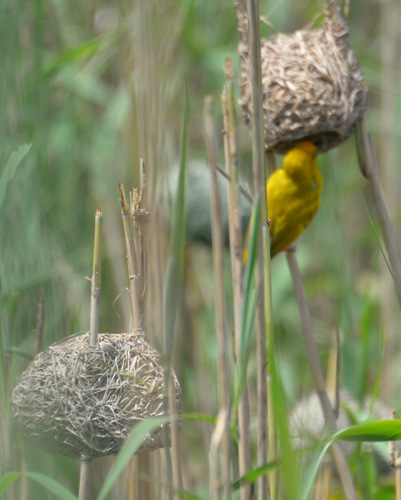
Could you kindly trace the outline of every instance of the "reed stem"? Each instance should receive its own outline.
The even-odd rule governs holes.
[[[226,500],[231,499],[231,446],[229,426],[230,419],[229,396],[229,379],[227,355],[228,347],[228,337],[227,333],[224,276],[224,247],[223,232],[221,220],[221,210],[216,172],[217,158],[216,131],[213,114],[214,110],[214,103],[212,97],[206,97],[204,104],[204,125],[206,146],[211,175],[211,213],[213,256],[213,265],[215,273],[216,307],[216,331],[218,347],[218,389],[220,422],[222,422],[221,435],[217,425],[215,431],[215,435],[222,444],[222,469],[221,478],[216,476],[211,487],[212,498],[222,498]],[[219,492],[219,485],[222,485],[222,496]]]
[[[85,460],[81,460],[80,468],[80,472],[79,491],[78,496],[79,500],[89,500],[89,489],[90,471],[90,467],[91,463]]]
[[[93,267],[91,283],[91,296],[90,319],[90,346],[96,346],[97,342],[99,323],[100,290],[101,274],[101,232],[103,216],[101,212],[96,211],[95,218],[94,243],[93,263]]]
[[[120,197],[121,211],[127,256],[127,261],[129,281],[132,313],[132,325],[133,329],[143,328],[143,324],[142,320],[143,316],[141,308],[141,292],[139,282],[140,271],[137,266],[139,259],[135,255],[137,250],[135,242],[135,230],[130,209],[125,196],[124,187],[120,184],[120,189],[121,199]]]
[[[294,294],[296,299],[300,315],[302,331],[309,361],[311,368],[317,393],[323,413],[324,419],[329,430],[334,431],[336,427],[336,418],[334,412],[327,394],[323,370],[321,365],[318,351],[313,332],[312,322],[296,257],[294,252],[286,252],[287,259],[293,283]],[[334,456],[342,483],[348,500],[357,500],[356,493],[346,458],[339,443],[335,441],[332,446]]]
[[[251,73],[250,77],[251,85],[252,119],[252,165],[254,194],[261,203],[261,218],[259,225],[259,239],[258,256],[256,268],[255,285],[257,295],[256,316],[256,334],[258,353],[258,394],[261,398],[258,402],[258,447],[258,461],[260,465],[265,462],[266,451],[265,446],[266,441],[265,432],[267,414],[269,441],[269,460],[274,461],[277,457],[277,437],[272,394],[270,390],[266,388],[266,344],[268,349],[273,348],[271,343],[273,334],[272,321],[270,262],[270,245],[269,230],[266,224],[268,217],[267,209],[266,178],[264,163],[264,129],[261,61],[259,0],[247,0],[249,54],[251,65]],[[270,496],[272,500],[277,499],[277,471],[273,470],[270,474]],[[267,479],[264,475],[258,482],[258,498],[261,500],[267,498]]]
[[[241,341],[241,322],[243,267],[242,246],[242,232],[240,214],[240,201],[238,155],[238,138],[236,120],[234,86],[231,59],[227,58],[225,68],[226,83],[221,98],[223,114],[225,166],[227,176],[230,180],[227,184],[228,213],[231,265],[233,289],[234,330],[235,348],[235,358],[237,362]],[[238,404],[238,433],[239,475],[243,475],[250,470],[251,462],[249,431],[249,399],[247,385],[245,385],[243,393]],[[245,483],[240,490],[240,496],[242,500],[250,498],[251,490],[250,485]]]
[[[90,326],[89,331],[89,342],[91,346],[96,346],[98,337],[99,323],[100,292],[101,280],[101,233],[103,218],[102,213],[96,210],[95,217],[94,241],[93,266],[91,284]],[[81,459],[79,487],[79,500],[89,500],[90,461],[85,458]]]
[[[371,184],[375,204],[379,220],[382,230],[384,243],[386,248],[391,272],[393,278],[397,296],[400,306],[401,304],[401,267],[395,238],[387,209],[379,176],[377,160],[371,136],[369,134],[365,117],[361,119],[361,132],[362,144],[366,166],[366,172]]]

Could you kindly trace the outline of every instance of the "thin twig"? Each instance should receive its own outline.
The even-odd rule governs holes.
[[[311,318],[295,254],[294,252],[286,252],[287,259],[293,283],[294,294],[296,299],[300,315],[301,323],[301,327],[308,356],[317,393],[327,427],[333,432],[336,427],[336,418],[328,397],[326,390],[325,381],[317,347],[314,337]],[[352,500],[357,499],[353,482],[346,458],[339,443],[333,442],[332,447],[334,456],[347,499]]]
[[[39,301],[37,315],[36,324],[35,337],[35,341],[33,353],[34,357],[41,351],[42,342],[44,325],[45,315],[44,291],[41,287],[40,287],[39,294]]]
[[[238,143],[235,110],[235,100],[231,59],[227,58],[225,68],[226,83],[221,98],[223,114],[224,132],[224,145],[226,172],[231,179],[227,184],[227,192],[229,223],[230,253],[233,289],[235,356],[238,362],[238,353],[241,343],[241,322],[243,266],[242,243],[242,234],[240,212],[238,155]],[[239,435],[238,439],[239,457],[239,471],[240,477],[250,470],[251,463],[249,433],[249,401],[247,385],[245,385],[243,393],[238,405],[238,421]],[[251,491],[250,485],[245,483],[240,490],[241,500],[247,500],[250,496]]]
[[[90,483],[89,485],[90,475],[90,467],[91,463],[81,459],[80,470],[79,491],[78,496],[79,500],[89,500],[89,489]]]
[[[214,104],[212,97],[206,97],[204,105],[204,125],[206,146],[211,175],[211,213],[212,231],[213,259],[215,274],[216,306],[216,330],[218,346],[218,375],[219,397],[219,409],[222,425],[221,439],[222,443],[222,450],[223,470],[220,478],[216,477],[211,489],[213,499],[218,491],[217,484],[222,484],[223,488],[222,498],[229,500],[231,496],[231,484],[230,471],[231,463],[229,423],[230,419],[229,402],[229,383],[227,354],[228,350],[228,340],[226,318],[224,275],[224,243],[221,219],[221,211],[218,188],[216,169],[217,158],[216,131],[213,115]]]
[[[101,237],[102,217],[102,213],[96,210],[95,219],[94,242],[93,263],[93,267],[91,283],[91,297],[90,320],[90,345],[96,346],[98,333],[99,323],[100,288],[101,276]]]
[[[141,274],[142,278],[141,303],[144,304],[146,303],[146,297],[148,278],[148,260],[147,237],[147,222],[140,225],[141,255]],[[145,161],[142,159],[140,159],[140,180],[141,184],[140,191],[140,200],[141,208],[146,210],[147,213],[148,209],[148,191],[146,170]]]
[[[388,213],[378,171],[378,165],[372,140],[368,130],[365,117],[361,119],[361,127],[362,143],[367,172],[368,177],[371,183],[374,200],[379,220],[383,234],[383,238],[387,252],[390,265],[390,269],[394,282],[399,303],[401,304],[401,267],[395,238]]]
[[[135,231],[132,222],[132,218],[129,206],[126,200],[123,184],[119,186],[121,196],[120,200],[121,208],[121,214],[123,223],[125,242],[126,246],[128,271],[130,290],[132,314],[132,325],[133,329],[143,328],[142,322],[141,299],[141,293],[139,287],[139,271],[135,264],[136,260],[134,256],[135,250],[135,241],[134,243]]]
[[[244,196],[252,205],[254,201],[254,199],[250,192],[249,191],[248,186],[246,185],[239,184],[239,190],[240,194]],[[216,165],[216,169],[218,173],[222,175],[227,181],[231,182],[231,176],[226,173],[219,165]]]
[[[95,217],[94,242],[93,261],[93,266],[91,282],[91,294],[90,317],[89,340],[91,346],[96,346],[98,337],[99,321],[100,292],[101,280],[101,243],[102,213],[96,210]],[[80,468],[79,491],[79,500],[88,500],[89,498],[90,461],[89,461],[82,457]]]
[[[261,399],[258,402],[258,431],[261,438],[260,447],[258,451],[258,463],[262,464],[265,460],[266,451],[264,447],[265,440],[264,431],[266,424],[266,344],[272,337],[273,332],[272,327],[271,286],[270,271],[270,245],[269,230],[264,222],[268,217],[267,209],[266,180],[264,165],[264,131],[261,59],[259,13],[259,0],[247,0],[248,29],[249,52],[251,71],[250,80],[251,84],[252,118],[252,164],[254,191],[255,195],[261,202],[261,219],[259,225],[259,239],[258,256],[255,277],[255,286],[257,295],[256,316],[256,336],[258,356],[258,394]],[[269,458],[272,462],[277,458],[276,427],[274,420],[274,411],[272,398],[270,398],[268,415],[269,445]],[[273,470],[270,475],[270,495],[272,500],[277,499],[277,471]],[[258,499],[267,499],[267,480],[264,475],[258,482]]]

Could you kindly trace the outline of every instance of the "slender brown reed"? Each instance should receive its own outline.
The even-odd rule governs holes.
[[[91,346],[96,346],[97,342],[99,326],[100,287],[101,285],[101,232],[103,216],[101,212],[96,211],[95,218],[94,240],[93,267],[91,281],[90,325],[89,332],[89,340]],[[80,468],[80,472],[79,491],[78,496],[79,500],[89,500],[91,468],[91,462],[82,457]]]
[[[226,318],[225,289],[224,282],[224,244],[221,220],[221,209],[218,188],[216,168],[217,162],[216,129],[213,116],[214,106],[212,97],[205,97],[204,110],[204,125],[206,146],[211,175],[211,215],[213,250],[213,261],[215,273],[216,307],[216,331],[218,346],[218,377],[219,399],[219,421],[222,425],[216,425],[212,440],[211,451],[212,458],[216,457],[217,450],[221,447],[222,457],[222,472],[217,475],[216,470],[212,471],[217,461],[213,460],[211,464],[212,479],[211,484],[211,498],[216,499],[222,498],[227,500],[231,499],[231,451],[229,424],[230,420],[229,389],[229,379],[227,353],[228,341]],[[222,484],[222,492],[219,491]]]

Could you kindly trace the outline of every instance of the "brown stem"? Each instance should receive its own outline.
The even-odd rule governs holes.
[[[368,178],[370,180],[376,208],[383,235],[383,238],[387,252],[390,268],[394,282],[399,303],[401,304],[401,267],[395,238],[388,213],[378,171],[378,165],[372,140],[367,128],[365,117],[361,119],[361,127],[362,143]]]
[[[93,263],[93,267],[91,283],[91,296],[90,319],[90,345],[96,346],[97,342],[99,323],[100,290],[101,274],[101,237],[102,217],[102,213],[96,210],[95,219],[94,244]]]
[[[236,2],[239,28],[243,45],[249,42],[249,54],[251,73],[250,77],[251,87],[252,117],[252,161],[253,183],[255,196],[261,202],[261,218],[259,222],[259,237],[258,256],[255,274],[255,286],[257,295],[256,316],[256,340],[258,348],[258,394],[261,398],[258,405],[258,432],[261,439],[257,462],[262,463],[265,459],[265,439],[264,428],[268,419],[269,445],[269,460],[274,461],[277,456],[277,442],[273,403],[270,390],[267,394],[269,411],[267,412],[266,391],[266,344],[270,350],[274,346],[269,344],[273,334],[272,325],[269,230],[264,223],[268,218],[266,188],[266,177],[264,165],[264,129],[261,60],[259,12],[259,0],[247,0],[247,8],[248,28],[242,18],[243,2]],[[270,475],[270,495],[273,500],[277,499],[277,471],[273,470]],[[258,482],[258,498],[263,499],[267,497],[267,476],[262,476]],[[247,35],[243,35],[247,27]],[[246,53],[247,48],[243,47]]]
[[[222,425],[221,435],[223,468],[221,480],[217,478],[212,485],[212,492],[213,498],[218,491],[218,483],[222,484],[223,490],[222,498],[229,500],[231,496],[231,487],[230,470],[231,464],[230,453],[231,448],[229,426],[230,417],[229,398],[229,381],[227,356],[228,348],[228,340],[226,318],[224,275],[224,243],[221,219],[221,211],[216,170],[217,159],[216,130],[213,115],[214,104],[211,96],[205,99],[204,124],[206,146],[211,175],[211,214],[212,230],[213,262],[215,273],[216,307],[216,331],[218,347],[218,374],[219,396],[219,409]],[[218,435],[218,426],[216,426],[215,435]]]
[[[238,352],[240,348],[241,336],[242,283],[243,275],[242,236],[240,213],[238,154],[238,146],[235,107],[235,100],[231,59],[227,58],[225,68],[226,84],[221,98],[223,114],[224,132],[224,145],[226,172],[231,181],[227,183],[227,196],[228,204],[230,252],[233,289],[235,357],[238,361]],[[239,472],[241,476],[250,470],[251,464],[249,433],[249,402],[247,385],[245,385],[244,391],[238,405],[238,427],[239,433],[238,440]],[[240,490],[240,496],[242,500],[247,500],[250,496],[250,484],[244,484]]]
[[[294,294],[296,299],[300,315],[302,331],[309,361],[311,368],[317,393],[327,427],[334,432],[336,426],[336,418],[328,397],[326,390],[325,381],[317,347],[314,337],[311,318],[296,257],[294,252],[286,252],[287,259],[293,283]],[[332,447],[334,456],[347,499],[350,500],[356,500],[357,498],[351,475],[346,458],[339,443],[333,442]]]

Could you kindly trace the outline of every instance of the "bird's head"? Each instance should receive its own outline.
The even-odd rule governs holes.
[[[310,168],[314,168],[316,164],[316,159],[315,159],[318,149],[316,145],[311,142],[307,141],[301,141],[296,144],[291,150],[289,150],[284,158],[283,167],[289,174],[294,175],[301,173],[306,169]]]

